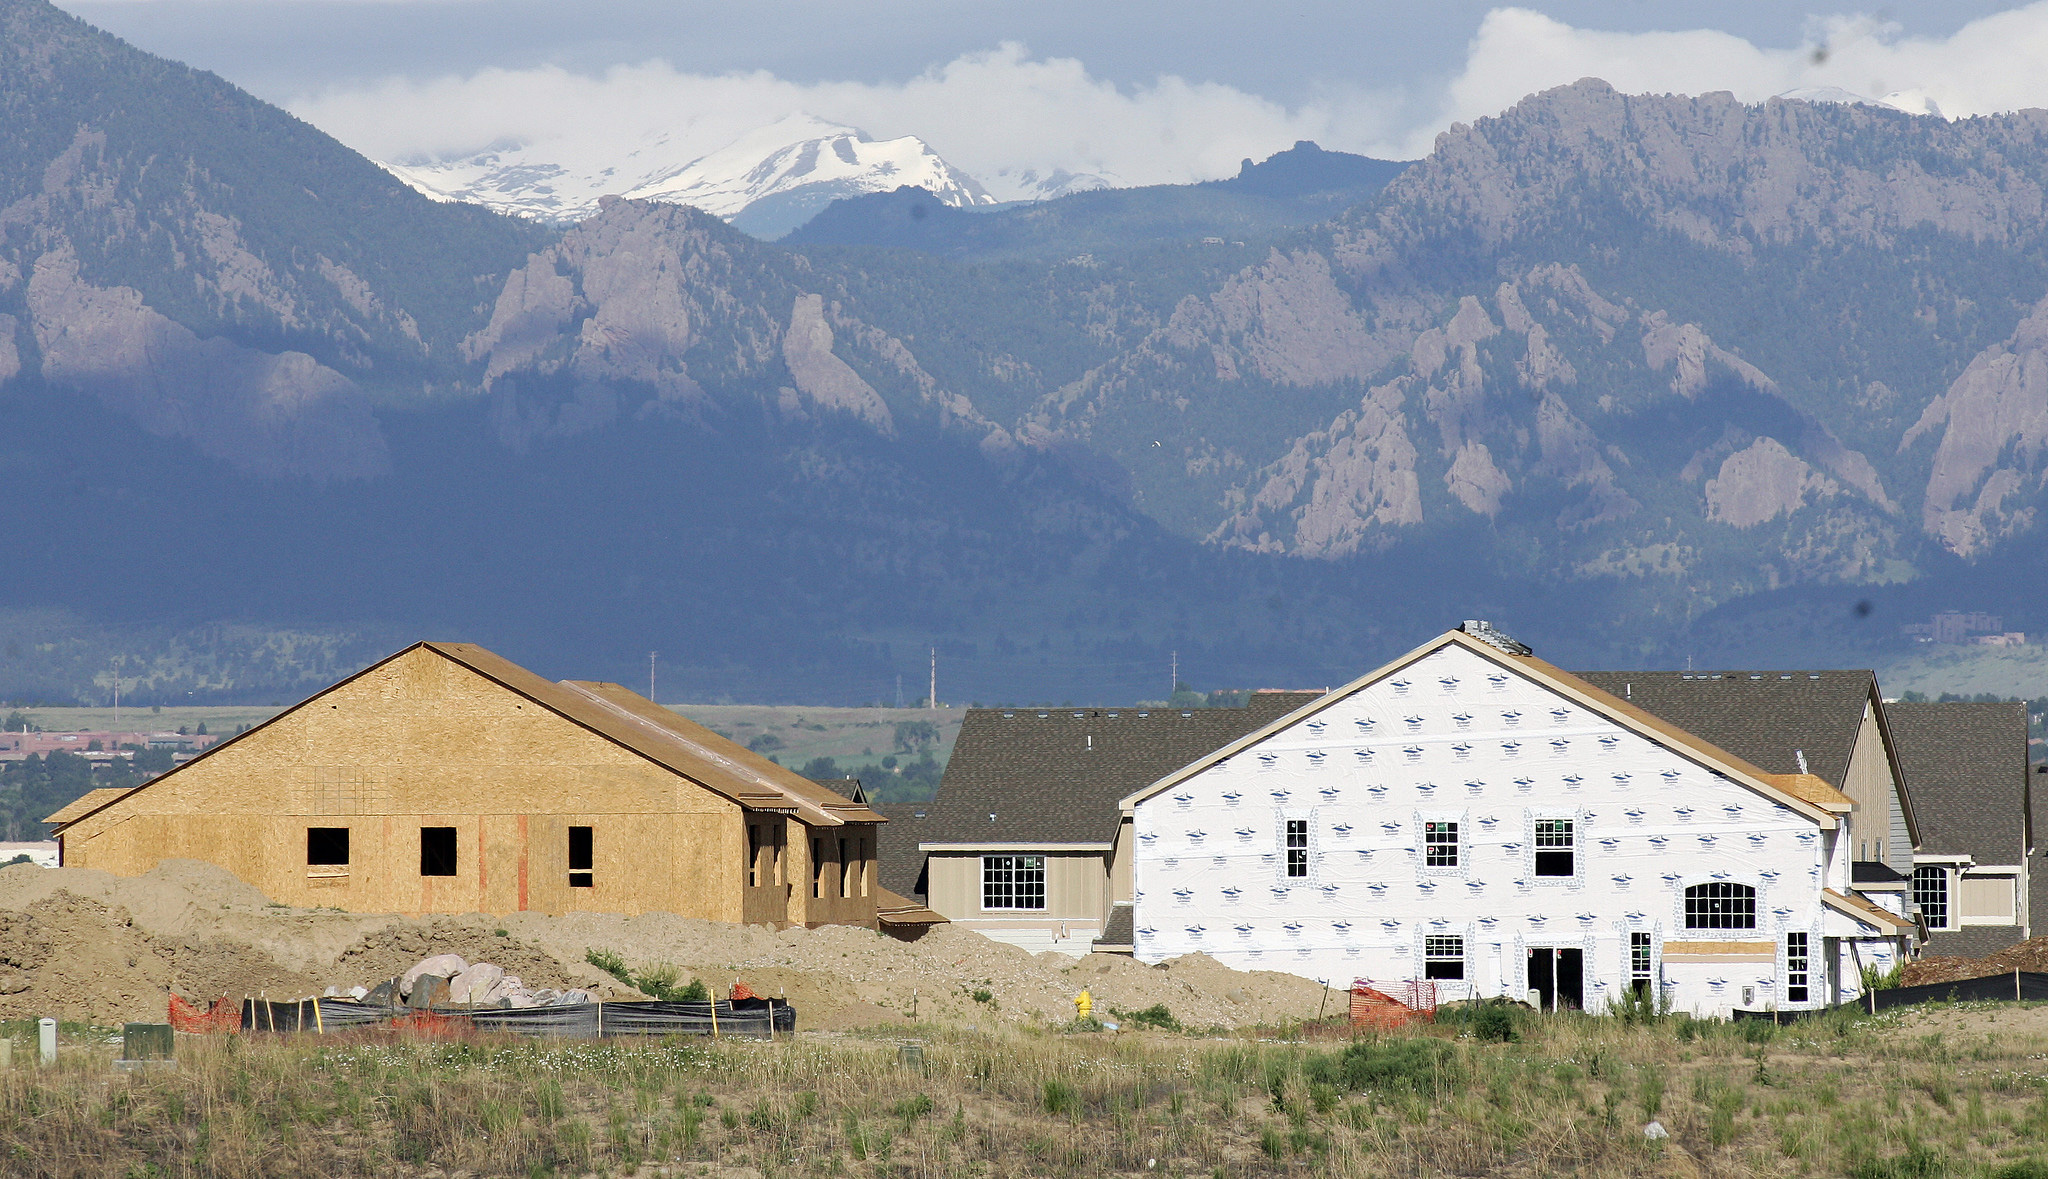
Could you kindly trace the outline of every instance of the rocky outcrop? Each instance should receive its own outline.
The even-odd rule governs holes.
[[[66,246],[41,255],[25,290],[30,326],[42,358],[41,376],[52,384],[77,389],[126,414],[152,434],[189,441],[197,451],[265,477],[364,478],[384,473],[389,463],[387,444],[365,398],[349,379],[300,352],[266,353],[218,339],[206,339],[146,306],[139,292],[127,287],[98,288],[80,279],[76,255]]]
[[[1724,459],[1716,477],[1707,481],[1704,493],[1708,519],[1747,529],[1798,510],[1810,500],[1835,496],[1839,490],[1836,485],[1793,454],[1775,439],[1764,437]]]
[[[2044,298],[2005,341],[1984,350],[1925,410],[1900,441],[1901,452],[1937,430],[1941,431],[1923,503],[1923,527],[1946,548],[1962,556],[1974,556],[1996,540],[2032,526],[2037,510],[2022,497],[2038,491],[2043,483],[2044,449],[2048,449],[2048,298]]]
[[[831,326],[825,321],[823,296],[816,294],[796,295],[781,349],[795,387],[817,409],[847,413],[870,424],[883,434],[894,434],[894,424],[888,407],[877,392],[852,367],[833,353],[834,338]]]

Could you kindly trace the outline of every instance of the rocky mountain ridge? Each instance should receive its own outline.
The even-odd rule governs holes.
[[[1898,604],[2009,593],[2008,571],[2037,554],[2048,434],[2048,112],[1954,121],[1841,103],[1628,96],[1587,80],[1442,135],[1432,155],[1325,222],[1212,241],[1155,236],[1068,254],[1042,249],[962,259],[913,247],[762,243],[713,216],[663,201],[615,199],[569,230],[426,199],[312,129],[208,76],[146,57],[35,0],[0,0],[0,395],[18,424],[0,456],[0,486],[95,545],[157,554],[150,594],[192,615],[410,627],[441,619],[520,652],[594,649],[631,664],[653,643],[705,652],[702,675],[745,679],[749,660],[832,670],[870,698],[935,638],[985,663],[987,685],[1060,684],[1177,649],[1246,669],[1246,682],[1335,681],[1442,618],[1494,614],[1573,660],[1658,659],[1774,608],[1796,628],[1856,600]],[[63,557],[0,577],[8,607],[136,612],[143,600]],[[140,519],[234,518],[207,566],[179,561]],[[1983,602],[2031,629],[2025,603]]]

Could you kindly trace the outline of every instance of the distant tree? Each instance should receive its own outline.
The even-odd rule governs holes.
[[[767,753],[784,748],[785,742],[778,734],[764,732],[753,737],[746,745],[749,749],[758,753]]]
[[[30,720],[25,714],[18,710],[14,710],[9,713],[0,725],[5,731],[22,732],[28,732],[32,727]]]
[[[820,756],[812,759],[804,764],[798,772],[804,777],[815,780],[840,778],[845,776],[835,759],[827,756]]]
[[[924,720],[897,722],[894,727],[894,739],[896,752],[915,753],[937,743],[940,739],[939,729],[933,722]]]
[[[197,735],[208,735],[208,728],[203,721],[197,725],[196,732]],[[242,726],[238,731],[245,731],[248,726]]]

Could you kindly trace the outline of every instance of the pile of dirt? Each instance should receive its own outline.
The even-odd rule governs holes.
[[[1908,986],[1943,983],[2003,974],[2008,976],[2015,970],[2030,972],[2048,972],[2048,937],[2037,937],[2016,944],[1984,958],[1970,958],[1954,956],[1927,956],[1904,967],[1902,984]]]
[[[280,906],[220,867],[191,861],[168,861],[143,877],[22,865],[0,870],[0,1019],[53,1014],[66,1019],[161,1020],[170,991],[198,1000],[261,994],[277,1000],[317,994],[329,987],[374,986],[433,954],[452,953],[501,966],[533,987],[582,988],[608,999],[640,997],[586,961],[592,949],[618,954],[635,974],[670,966],[722,994],[736,981],[791,1002],[807,1029],[841,1029],[920,1021],[959,1025],[1032,1024],[1073,1020],[1075,994],[1088,988],[1099,1018],[1163,1006],[1187,1027],[1235,1027],[1311,1017],[1341,1007],[1344,997],[1294,975],[1234,971],[1200,954],[1149,967],[1122,956],[1035,954],[942,925],[912,944],[846,925],[779,931],[654,913],[632,916],[598,913],[402,916]]]

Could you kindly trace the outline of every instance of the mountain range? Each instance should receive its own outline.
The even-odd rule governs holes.
[[[2011,628],[2037,628],[2048,439],[2048,112],[1949,121],[1861,103],[1626,95],[1588,79],[1441,135],[1430,157],[1403,168],[1299,148],[1218,185],[1089,194],[974,215],[894,190],[833,205],[778,244],[667,200],[610,199],[569,227],[428,199],[309,126],[209,76],[146,56],[36,0],[0,0],[0,492],[54,542],[0,571],[0,695],[86,693],[53,650],[130,652],[133,697],[248,693],[284,682],[275,645],[234,668],[184,658],[211,625],[298,635],[322,657],[420,633],[477,640],[551,673],[630,679],[657,648],[678,694],[826,701],[887,698],[938,649],[949,699],[1130,699],[1163,694],[1171,655],[1204,687],[1338,683],[1449,621],[1486,616],[1580,666],[1870,660],[1891,648],[1902,622],[1949,604],[2004,613]]]

